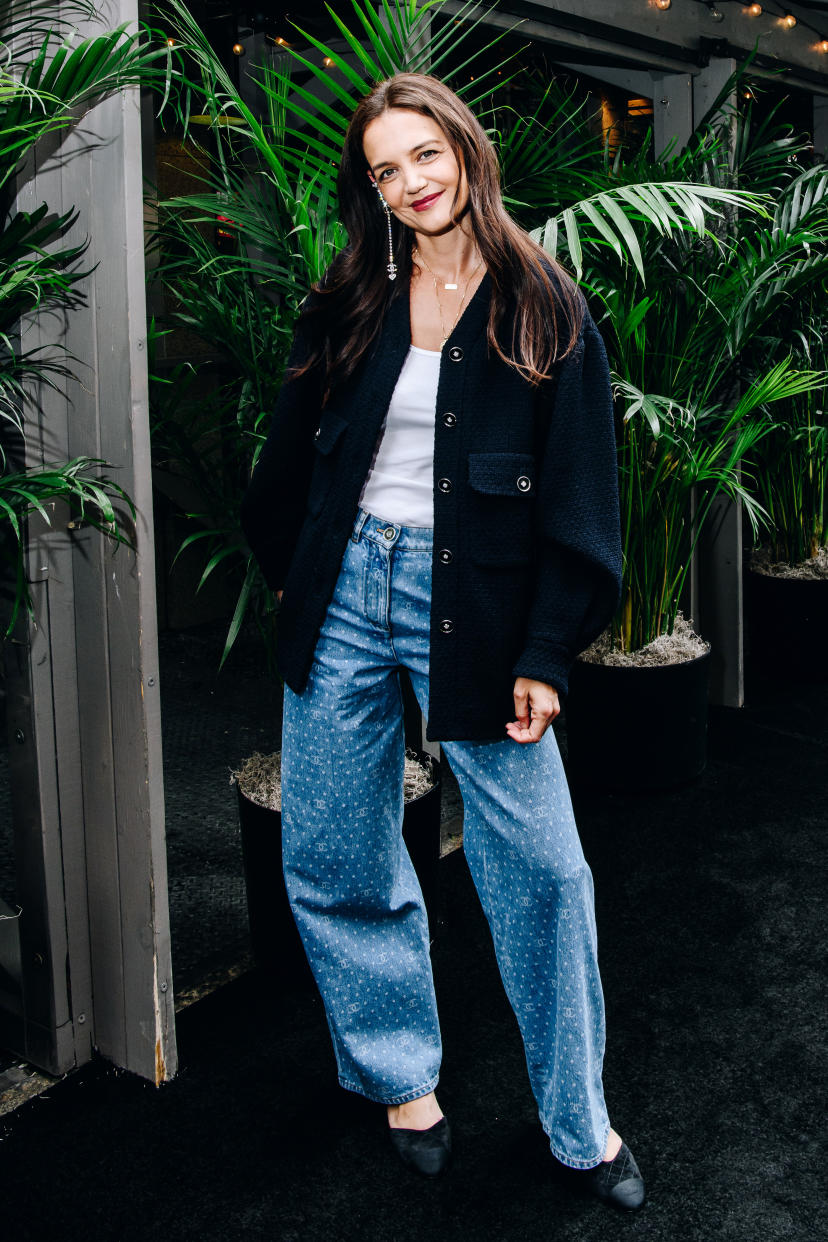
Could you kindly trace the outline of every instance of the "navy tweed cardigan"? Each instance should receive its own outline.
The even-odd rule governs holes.
[[[443,349],[438,390],[434,450],[434,547],[430,634],[430,689],[427,735],[430,740],[503,739],[505,722],[514,718],[513,687],[517,675],[543,681],[566,693],[571,661],[607,626],[619,599],[621,564],[616,455],[609,373],[602,339],[587,312],[578,343],[547,382],[533,389],[514,369],[489,353],[486,336],[491,285],[487,274]],[[271,588],[285,590],[278,622],[277,663],[284,681],[298,694],[303,690],[389,402],[411,342],[407,288],[401,288],[392,299],[374,352],[322,408],[319,377],[313,373],[283,383],[267,440],[242,505],[242,528]],[[297,363],[305,349],[301,321],[290,360]],[[511,324],[506,320],[502,339],[511,340]]]

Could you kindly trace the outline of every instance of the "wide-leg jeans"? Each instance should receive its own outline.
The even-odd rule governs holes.
[[[428,928],[420,887],[402,839],[404,742],[399,668],[408,669],[421,708],[427,709],[432,530],[394,525],[361,511],[353,530],[303,694],[285,690],[282,766],[283,851],[287,894],[325,1006],[342,1086],[381,1103],[400,1104],[431,1092],[439,1079],[441,1043],[430,960]],[[592,877],[582,852],[556,741],[551,727],[538,743],[518,744],[504,735],[503,741],[444,743],[443,749],[458,780],[464,804],[464,849],[491,930],[501,975],[522,1034],[532,1089],[555,1157],[574,1168],[589,1168],[603,1160],[609,1129],[601,1078],[604,1043],[604,1006],[597,961]]]

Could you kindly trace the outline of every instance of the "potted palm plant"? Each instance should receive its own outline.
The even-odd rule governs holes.
[[[753,493],[770,517],[766,538],[753,551],[747,566],[746,593],[750,656],[753,668],[767,667],[815,680],[828,679],[828,666],[818,656],[828,623],[828,405],[825,387],[793,395],[752,454]],[[825,307],[810,300],[804,303],[806,314],[798,337],[802,362],[828,372]]]
[[[723,147],[714,123],[698,133],[686,152],[663,162],[665,176],[694,169],[713,183],[738,184],[760,192],[775,188],[774,211],[724,212],[709,235],[648,236],[638,269],[621,264],[609,281],[606,255],[600,266],[587,255],[585,279],[606,308],[602,322],[615,375],[624,566],[621,604],[609,632],[575,663],[567,712],[570,768],[575,778],[620,787],[654,788],[677,784],[700,773],[705,761],[708,646],[681,614],[692,556],[721,496],[741,505],[756,538],[768,519],[767,496],[752,485],[771,425],[770,410],[789,402],[811,403],[825,381],[821,371],[797,370],[791,356],[792,333],[770,354],[754,347],[771,322],[779,322],[787,300],[824,279],[826,268],[825,169],[804,170],[791,160],[793,142],[785,133],[751,132],[750,116],[739,116],[736,149]]]

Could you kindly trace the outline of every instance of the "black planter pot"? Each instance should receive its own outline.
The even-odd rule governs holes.
[[[773,577],[748,570],[745,575],[745,593],[749,659],[751,668],[770,676],[780,672],[797,680],[828,681],[828,664],[823,653],[825,638],[828,633],[828,580],[798,579]]]
[[[312,977],[286,894],[282,865],[281,812],[257,805],[244,796],[237,786],[243,858],[252,949],[256,964],[285,987],[302,987],[310,983]],[[435,783],[426,793],[406,803],[403,824],[403,838],[419,879],[427,909],[432,936],[439,916],[440,799],[441,783],[439,761],[432,762]]]
[[[698,776],[706,764],[707,705],[709,674],[709,652],[695,659],[678,664],[642,667],[617,667],[576,661],[571,674],[566,709],[568,752],[568,775],[578,786],[635,791],[663,789],[680,785]]]

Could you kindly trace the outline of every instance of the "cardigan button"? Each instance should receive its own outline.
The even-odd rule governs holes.
[[[438,488],[440,492],[447,495],[451,493],[453,489],[453,486],[451,482],[448,478],[441,478],[438,482]]]
[[[517,488],[522,492],[528,492],[531,487],[531,480],[526,476],[520,476],[517,480]]]
[[[442,564],[449,564],[453,558],[453,553],[448,548],[442,548],[438,554],[438,558]]]
[[[450,619],[445,619],[440,622],[440,630],[445,635],[451,635],[454,631],[454,624]]]
[[[457,362],[461,361],[463,358],[463,350],[458,346],[454,346],[449,351],[449,356],[452,361]]]
[[[457,417],[453,412],[448,412],[443,415],[442,421],[447,428],[453,428],[457,423]]]

